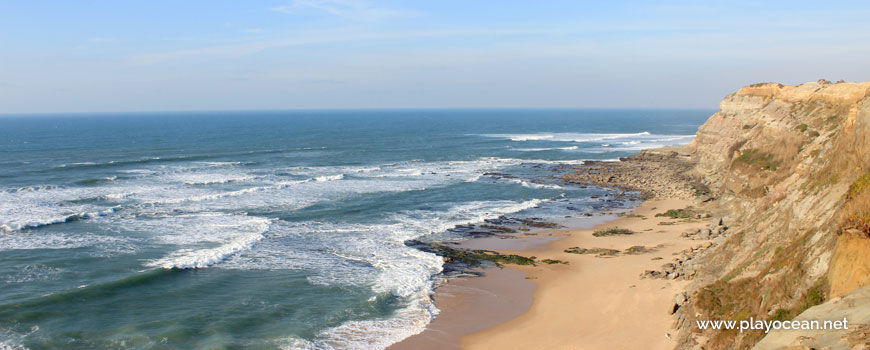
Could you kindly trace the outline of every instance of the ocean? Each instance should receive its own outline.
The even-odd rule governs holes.
[[[502,216],[541,218],[554,221],[598,210],[596,197],[613,190],[566,185],[558,177],[584,160],[615,160],[643,149],[687,143],[713,110],[610,110],[578,109],[446,110],[370,110],[124,113],[0,116],[0,349],[379,349],[420,331],[438,311],[429,297],[442,269],[442,258],[405,245],[408,240],[453,241],[468,239],[448,229]]]

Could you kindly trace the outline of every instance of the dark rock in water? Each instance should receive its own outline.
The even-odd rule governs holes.
[[[483,224],[478,227],[482,228],[501,233],[514,233],[518,232],[514,229],[508,227],[491,225]]]
[[[487,172],[481,175],[484,176],[490,177],[498,179],[501,178],[515,178],[515,176],[508,174],[496,172]]]
[[[578,208],[571,206],[566,207],[567,210],[577,211],[578,209]]]
[[[527,226],[539,228],[557,228],[562,226],[558,224],[550,222],[540,221],[536,221],[535,218],[531,218],[533,219],[521,219],[520,222],[525,225]],[[540,220],[540,218],[536,219]]]
[[[425,248],[429,244],[418,240],[405,240],[404,244],[409,247],[426,251],[422,248]]]
[[[490,237],[495,235],[495,233],[487,231],[471,231],[467,233],[469,236],[473,238]]]
[[[499,266],[506,264],[527,265],[536,265],[535,257],[527,257],[511,254],[502,254],[494,251],[484,250],[471,250],[451,247],[434,243],[427,244],[414,240],[412,241],[407,241],[406,245],[414,247],[422,251],[428,252],[443,257],[445,264],[444,271],[457,271],[466,270],[481,265],[486,262]]]
[[[508,225],[514,223],[514,221],[512,220],[504,219],[498,218],[500,219],[488,219],[484,220],[485,223],[495,225],[501,225],[499,226]]]

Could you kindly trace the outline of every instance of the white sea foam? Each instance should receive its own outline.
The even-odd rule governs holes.
[[[231,177],[209,174],[207,175],[198,176],[195,178],[189,178],[183,181],[184,184],[189,185],[203,185],[224,184],[252,180],[256,177],[250,176],[241,176]]]
[[[381,349],[423,331],[428,323],[438,314],[438,310],[431,301],[428,293],[408,298],[409,305],[394,312],[391,318],[359,321],[348,321],[339,326],[327,329],[317,334],[317,338],[313,341],[307,341],[296,339],[280,348],[285,349],[339,349],[358,350]]]
[[[389,293],[401,298],[407,304],[388,319],[353,321],[322,331],[313,341],[290,339],[283,345],[287,348],[334,349],[358,349],[381,348],[422,331],[438,311],[431,302],[430,294],[433,286],[432,276],[441,271],[442,261],[440,257],[405,246],[404,241],[426,235],[442,232],[458,224],[478,222],[538,206],[544,200],[531,200],[523,202],[506,201],[470,202],[439,210],[419,210],[399,212],[377,224],[366,225],[358,224],[318,222],[281,223],[272,226],[269,236],[277,239],[264,240],[253,250],[247,251],[217,266],[221,268],[244,269],[300,269],[314,272],[308,282],[320,285],[343,285],[370,286],[375,293]]]
[[[118,170],[119,172],[131,174],[152,174],[156,172],[156,171],[148,169],[127,169],[123,170]]]
[[[89,247],[100,247],[101,249],[116,248],[130,241],[129,239],[88,233],[78,233],[74,234],[68,233],[32,233],[12,232],[14,233],[0,234],[0,251],[9,250],[59,249],[67,249]]]
[[[336,175],[318,176],[314,178],[314,181],[334,181],[341,180],[345,177],[344,176],[343,174],[338,174]]]
[[[671,146],[684,145],[693,139],[695,135],[670,135],[670,137],[657,137],[645,138],[637,140],[633,140],[622,142],[615,144],[602,145],[601,147],[595,147],[585,150],[586,152],[593,153],[600,153],[617,151],[628,152],[638,151],[646,149],[651,149]]]
[[[68,222],[80,219],[86,219],[113,214],[119,207],[115,207],[102,209],[91,206],[78,205],[74,206],[63,206],[56,203],[42,203],[20,206],[16,206],[15,203],[7,203],[4,205],[0,206],[0,214],[3,214],[2,222],[0,222],[0,232],[10,232]],[[91,210],[89,211],[78,211],[80,210]]]
[[[513,141],[520,141],[541,140],[548,140],[553,138],[553,135],[549,134],[512,134],[514,135],[508,134],[494,134],[490,135],[483,135],[485,136],[500,137],[504,137],[508,138]]]
[[[12,231],[66,222],[71,220],[113,214],[116,208],[107,209],[84,199],[92,199],[115,202],[136,212],[144,207],[160,206],[164,210],[169,207],[191,211],[230,210],[237,207],[258,208],[280,208],[284,210],[296,210],[320,201],[338,199],[348,195],[378,192],[396,192],[420,190],[466,181],[475,182],[483,173],[526,163],[575,164],[580,162],[567,162],[502,158],[481,158],[467,161],[426,162],[412,161],[362,167],[313,167],[292,169],[308,179],[288,180],[284,177],[271,175],[255,175],[233,166],[227,168],[210,164],[199,164],[162,167],[153,172],[138,171],[147,177],[94,187],[32,186],[0,191],[0,231]],[[232,190],[209,186],[209,184],[250,181],[253,186]],[[527,183],[526,187],[547,188],[552,186]],[[184,186],[184,184],[203,184],[203,186]],[[350,179],[344,174],[352,174]]]
[[[569,146],[567,147],[555,147],[533,148],[512,148],[509,150],[515,151],[532,152],[545,151],[568,150],[578,150],[580,146]]]
[[[167,217],[155,220],[136,220],[126,223],[136,229],[146,229],[156,234],[155,240],[162,243],[178,245],[180,248],[161,258],[147,262],[146,266],[183,269],[190,268],[204,268],[218,263],[240,252],[251,248],[253,244],[262,239],[268,230],[271,220],[266,218],[216,213],[201,213],[194,215]]]
[[[23,345],[24,338],[38,331],[39,327],[34,325],[29,332],[23,333],[18,333],[8,329],[4,329],[0,328],[0,350],[29,350],[29,348]]]
[[[605,142],[596,147],[577,149],[587,153],[602,153],[618,151],[627,152],[685,144],[692,139],[695,135],[676,135],[654,134],[645,131],[638,133],[615,133],[611,134],[601,133],[552,133],[530,134],[486,134],[481,136],[500,138],[516,141],[527,141],[544,140],[550,142]],[[540,151],[561,149],[557,147],[541,147],[539,148],[512,148],[512,150],[523,151]]]
[[[536,183],[528,181],[523,179],[517,178],[507,178],[506,181],[522,185],[524,187],[530,188],[545,189],[566,189],[563,187],[558,185],[552,184],[548,184]]]
[[[65,270],[63,269],[47,265],[27,265],[18,269],[5,277],[4,280],[7,283],[26,283],[34,281],[54,279]]]
[[[184,249],[174,252],[167,256],[150,262],[145,265],[149,266],[160,267],[169,269],[172,268],[184,269],[193,268],[204,268],[218,263],[239,252],[250,248],[256,242],[263,238],[262,233],[255,233],[240,236],[232,241],[215,248],[205,249]]]
[[[484,134],[479,136],[508,139],[512,141],[538,141],[542,140],[549,141],[576,142],[588,142],[635,137],[651,136],[649,132],[645,131],[637,133],[549,133],[527,134]]]
[[[74,166],[84,166],[95,165],[98,163],[92,162],[75,162],[73,163],[65,164],[61,164],[56,167],[61,168],[62,168]]]

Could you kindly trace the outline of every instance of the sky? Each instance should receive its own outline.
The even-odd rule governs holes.
[[[22,1],[0,0],[0,114],[73,112],[383,108],[716,108],[722,97],[748,84],[767,81],[794,84],[819,80],[870,81],[870,1],[612,1],[444,0],[430,1],[328,0],[190,0]]]

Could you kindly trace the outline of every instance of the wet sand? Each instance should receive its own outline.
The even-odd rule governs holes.
[[[535,284],[525,279],[524,272],[506,268],[490,268],[478,271],[484,273],[482,277],[455,278],[437,289],[434,299],[441,312],[427,327],[425,331],[389,347],[390,350],[459,349],[460,337],[486,329],[519,316],[530,308]]]

